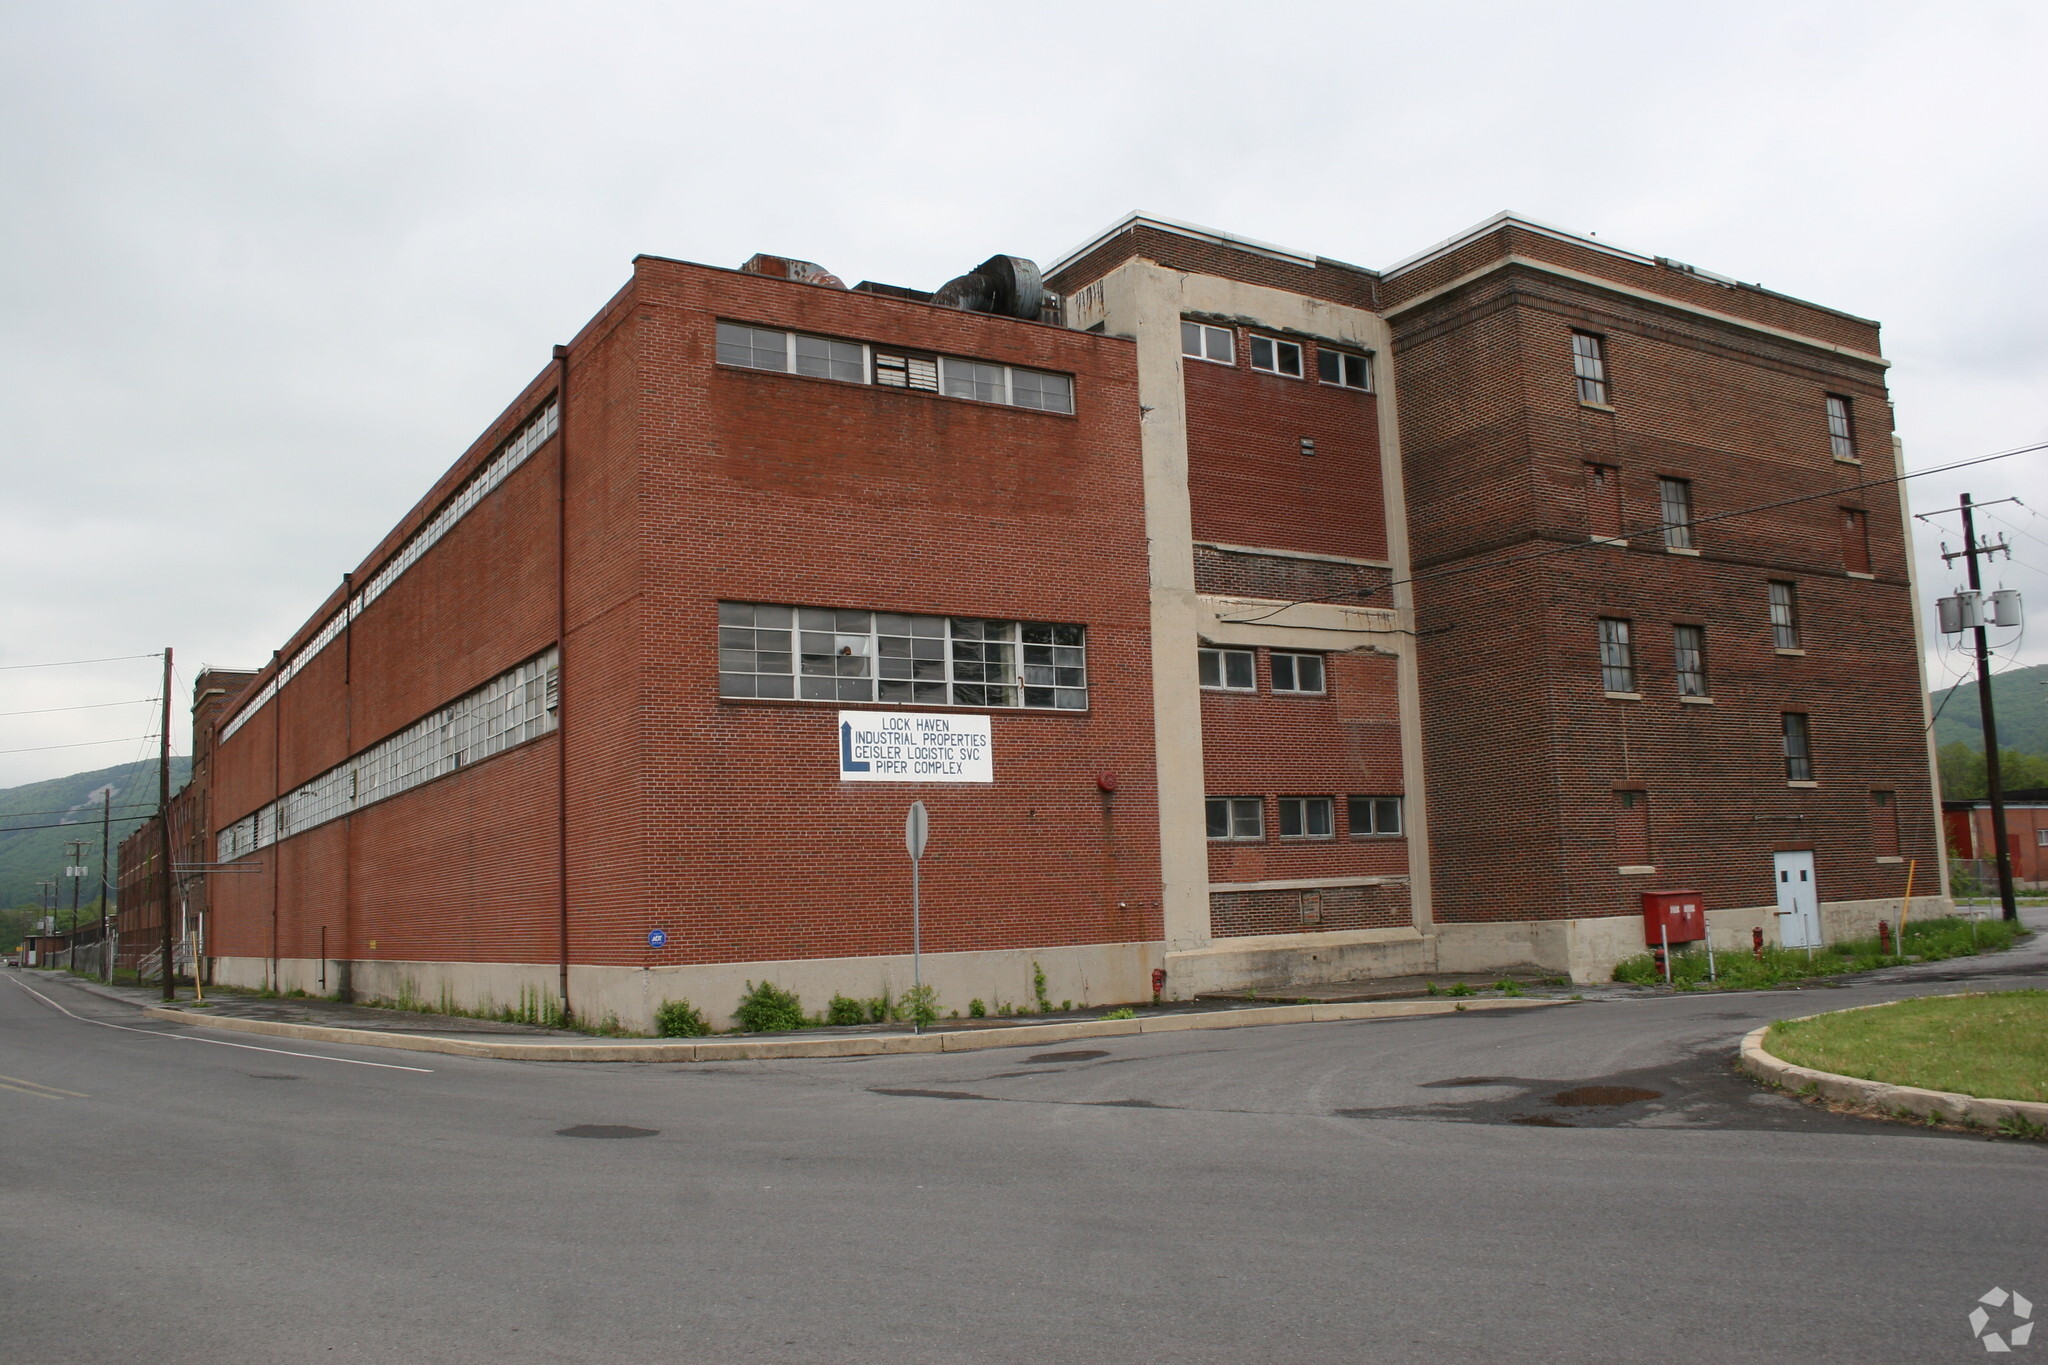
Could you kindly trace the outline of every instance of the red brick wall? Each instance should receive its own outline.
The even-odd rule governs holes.
[[[1305,379],[1253,371],[1249,366],[1248,332],[1238,328],[1236,366],[1187,359],[1183,363],[1187,407],[1189,488],[1195,538],[1232,544],[1379,559],[1387,555],[1375,395],[1318,382],[1315,345],[1303,342]],[[1314,441],[1314,454],[1303,454],[1302,438]]]
[[[1318,259],[1313,263],[1198,239],[1140,224],[1119,233],[1048,278],[1049,287],[1068,295],[1103,277],[1128,260],[1145,259],[1171,269],[1269,287],[1349,306],[1370,309],[1378,307],[1379,277],[1375,272],[1332,260]]]

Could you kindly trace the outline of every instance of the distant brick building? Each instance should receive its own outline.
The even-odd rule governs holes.
[[[748,979],[867,997],[909,981],[904,808],[922,797],[935,825],[924,873],[924,971],[947,1009],[1032,999],[1035,964],[1055,1002],[1141,999],[1163,968],[1169,995],[1371,975],[1534,966],[1590,979],[1641,944],[1641,891],[1698,888],[1729,942],[1760,924],[1790,940],[1855,930],[1903,891],[1906,858],[1942,890],[1903,524],[1890,474],[1897,466],[1874,324],[1504,216],[1384,273],[1135,215],[1049,269],[999,257],[938,293],[840,282],[809,264],[760,257],[738,272],[642,256],[631,279],[223,712],[203,786],[214,860],[259,870],[211,877],[209,951],[220,979],[499,1007],[542,998],[637,1025],[677,996],[722,1012]],[[885,742],[897,718],[963,734],[961,750]]]

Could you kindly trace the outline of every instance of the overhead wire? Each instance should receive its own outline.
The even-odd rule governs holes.
[[[71,706],[42,708],[10,712],[0,712],[0,718],[106,708],[127,705],[135,705],[158,702],[158,697],[146,697],[127,701],[85,704]]]
[[[151,653],[131,656],[111,656],[103,658],[22,664],[0,665],[0,670],[11,670],[58,667],[146,659],[161,659],[161,653]]]

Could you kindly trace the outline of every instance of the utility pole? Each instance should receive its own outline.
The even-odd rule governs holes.
[[[167,646],[163,652],[163,668],[160,727],[159,775],[160,886],[162,997],[166,1002],[175,1000],[172,912],[174,893],[172,872],[173,854],[169,820],[170,792],[169,771],[173,650]]]
[[[102,789],[103,806],[102,829],[102,841],[99,883],[99,899],[102,921],[101,932],[103,979],[109,985],[113,979],[113,952],[109,898],[110,815],[113,787],[111,783]]]
[[[70,921],[70,934],[74,939],[77,932],[82,882],[86,869],[82,864],[84,856],[85,841],[76,840],[67,842],[67,857],[66,876],[72,883],[73,893]]]
[[[1978,559],[2009,549],[2002,537],[1997,545],[1980,545],[1974,531],[1974,505],[1970,494],[1963,493],[1955,510],[1960,512],[1965,548],[1941,555],[1946,565],[1958,558],[1966,560],[1968,593],[1941,600],[1943,633],[1973,632],[1981,719],[1996,868],[2003,919],[2014,922],[2018,918],[2013,884],[1987,638],[1987,623],[1981,592]],[[2018,594],[2011,594],[2013,620],[2000,615],[1992,619],[1995,624],[2017,624]]]

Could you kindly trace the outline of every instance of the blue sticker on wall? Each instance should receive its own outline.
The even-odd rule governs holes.
[[[662,929],[653,929],[648,932],[647,939],[650,947],[659,948],[665,946],[667,939],[666,931]]]

